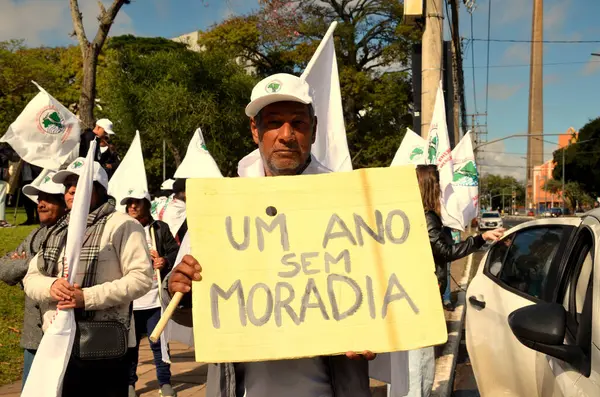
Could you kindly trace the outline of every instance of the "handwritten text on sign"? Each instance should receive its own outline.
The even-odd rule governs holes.
[[[272,178],[195,180],[188,182],[188,213],[193,253],[203,266],[203,282],[195,283],[193,294],[196,359],[204,362],[250,361],[343,353],[349,350],[393,351],[409,349],[444,342],[445,327],[420,198],[413,167],[397,167],[324,175]]]

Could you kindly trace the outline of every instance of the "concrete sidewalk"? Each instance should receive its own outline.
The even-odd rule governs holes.
[[[436,369],[432,393],[432,397],[447,397],[451,396],[453,388],[455,370],[458,356],[458,352],[462,335],[465,316],[465,291],[468,285],[472,262],[472,256],[451,263],[451,273],[452,277],[451,284],[452,296],[457,308],[452,312],[444,311],[448,332],[448,340],[445,345],[436,347]]]

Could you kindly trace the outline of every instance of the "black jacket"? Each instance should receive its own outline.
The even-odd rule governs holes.
[[[96,139],[96,135],[92,129],[87,129],[82,132],[80,136],[79,157],[86,158],[92,141]],[[94,161],[100,161],[100,148],[98,142],[94,156]]]
[[[445,229],[439,216],[434,211],[425,211],[425,213],[430,243],[436,268],[436,273],[440,287],[440,291],[445,291],[447,283],[447,263],[460,259],[467,256],[476,251],[484,245],[485,241],[481,235],[471,236],[459,243],[455,244],[448,229]]]
[[[109,180],[112,176],[120,164],[121,160],[118,154],[114,150],[108,149],[103,153],[101,152],[99,161],[100,165],[104,168],[107,173]],[[111,168],[105,167],[110,163]]]
[[[153,220],[150,225],[154,230],[156,242],[157,250],[160,256],[166,259],[166,265],[161,270],[161,279],[164,279],[174,266],[179,248],[178,244],[173,237],[171,233],[168,225],[164,222],[157,220]]]

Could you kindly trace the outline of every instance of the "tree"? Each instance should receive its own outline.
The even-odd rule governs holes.
[[[81,69],[81,56],[77,47],[37,48],[27,48],[22,40],[12,40],[10,41],[0,42],[0,130],[2,134],[22,111],[26,105],[39,91],[30,81],[35,81],[66,106],[75,103],[79,95],[82,74]]]
[[[256,79],[244,72],[243,68],[218,51],[197,53],[188,50],[183,46],[173,46],[169,39],[129,39],[115,38],[107,45],[106,58],[107,67],[99,72],[99,91],[106,104],[103,111],[115,124],[119,132],[115,137],[118,147],[127,148],[136,130],[140,131],[150,189],[157,189],[162,179],[162,143],[164,138],[167,146],[167,173],[172,175],[181,162],[193,133],[198,127],[202,128],[207,146],[225,176],[236,176],[237,162],[254,148],[247,118],[243,112]],[[140,47],[146,47],[152,44],[152,51],[140,52]]]
[[[581,206],[591,206],[595,200],[584,190],[578,182],[569,182],[565,184],[564,195],[569,204],[569,208],[574,212],[576,211],[578,205]],[[543,188],[546,191],[553,194],[559,194],[562,190],[562,181],[553,179],[547,181]]]
[[[563,168],[562,163],[563,151],[565,151],[565,182],[577,182],[582,189],[595,197],[600,196],[600,117],[590,121],[580,129],[577,138],[580,143],[558,150],[554,152],[554,159],[555,167],[553,171],[553,178],[562,182],[562,172]]]
[[[82,81],[78,112],[79,117],[84,127],[89,128],[93,127],[94,123],[94,110],[96,95],[96,75],[99,56],[110,29],[119,11],[124,4],[129,4],[131,0],[113,0],[112,4],[107,10],[100,0],[98,3],[100,8],[100,15],[98,16],[99,26],[93,41],[89,42],[84,29],[82,18],[82,14],[79,9],[78,0],[70,0],[71,15],[73,20],[74,30],[73,35],[77,37],[83,62],[83,77]]]
[[[401,23],[403,16],[403,5],[396,0],[363,0],[352,2],[345,0],[271,0],[263,2],[260,10],[247,16],[231,18],[205,32],[200,32],[199,44],[209,51],[224,49],[242,64],[250,66],[259,77],[281,72],[299,74],[306,66],[332,21],[339,21],[334,37],[335,41],[347,134],[354,167],[385,166],[389,164],[403,137],[406,127],[412,124],[409,105],[412,101],[409,68],[412,45],[419,40],[420,32]]]
[[[525,187],[523,183],[510,176],[505,176],[489,174],[480,178],[479,182],[480,190],[480,201],[482,205],[497,208],[502,206],[503,198],[504,194],[504,202],[505,206],[511,206],[512,195],[513,191],[516,193],[515,202],[518,207],[524,205],[525,199]],[[491,203],[490,201],[490,197],[492,197]]]

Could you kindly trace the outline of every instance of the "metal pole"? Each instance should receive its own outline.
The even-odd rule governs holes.
[[[566,148],[563,148],[562,153],[562,195],[562,201],[563,211],[565,207],[566,209],[565,190],[565,152],[568,147],[569,147],[570,143],[569,143]]]
[[[164,138],[163,141],[163,181],[166,180],[166,143]]]

